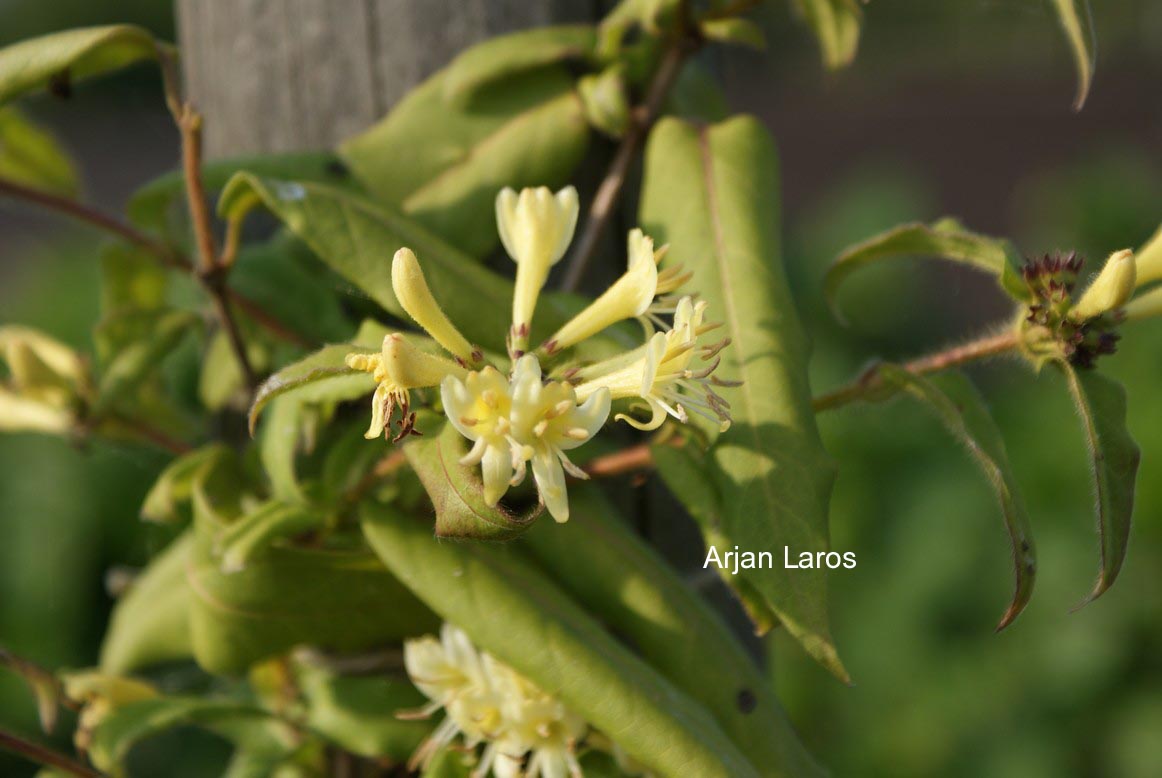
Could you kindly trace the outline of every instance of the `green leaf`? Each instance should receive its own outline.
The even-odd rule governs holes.
[[[424,436],[412,438],[404,445],[404,452],[423,485],[433,505],[436,514],[435,533],[437,537],[483,540],[508,540],[525,532],[543,511],[541,503],[520,516],[500,504],[492,508],[485,503],[479,466],[463,466],[459,461],[467,452],[466,439],[450,424],[445,423],[433,414],[426,414],[416,423]]]
[[[482,87],[515,75],[556,63],[571,60],[586,62],[593,60],[596,43],[596,31],[592,25],[561,25],[533,28],[491,38],[464,51],[449,64],[444,72],[442,92],[445,99],[462,102],[475,95]]]
[[[187,311],[173,311],[157,317],[151,332],[143,339],[129,344],[122,348],[110,362],[101,376],[98,389],[98,397],[93,410],[99,413],[123,401],[131,399],[131,395],[140,384],[160,368],[162,360],[177,347],[180,341],[200,324],[199,317]]]
[[[164,44],[157,42],[147,30],[133,25],[113,25],[68,30],[21,41],[0,50],[0,105],[41,87],[63,90],[82,80],[115,71],[142,60],[157,60]]]
[[[623,747],[633,757],[660,775],[694,775],[704,778],[744,778],[759,774],[723,733],[711,715],[624,646],[531,563],[511,551],[511,546],[474,543],[444,543],[433,538],[427,527],[384,506],[365,504],[362,515],[364,532],[376,551],[392,571],[446,620],[462,628],[476,644],[538,685]]]
[[[245,569],[269,550],[275,541],[323,526],[323,516],[300,505],[284,503],[278,500],[271,500],[224,526],[214,539],[213,552],[220,561],[220,569],[225,574],[235,573]]]
[[[460,749],[450,746],[438,751],[421,773],[421,778],[471,778],[474,764]]]
[[[275,498],[290,503],[304,504],[308,500],[298,481],[296,470],[296,462],[299,444],[303,431],[303,415],[304,403],[292,395],[279,397],[273,401],[272,408],[263,427],[259,445],[259,453],[263,468],[270,482],[271,493]],[[360,393],[367,388],[360,385]]]
[[[1073,109],[1079,112],[1084,105],[1088,95],[1094,70],[1096,54],[1096,40],[1088,0],[1052,0],[1055,7],[1076,65],[1078,84]]]
[[[221,190],[235,174],[245,171],[257,176],[272,177],[327,183],[335,186],[359,189],[337,154],[330,151],[309,151],[237,157],[210,161],[202,165],[202,180],[207,192],[213,193]],[[185,202],[185,174],[180,170],[171,171],[148,182],[133,193],[126,207],[126,212],[131,221],[140,227],[161,231],[173,226],[176,218],[184,226],[188,219]]]
[[[74,199],[79,193],[79,177],[74,160],[60,145],[52,134],[34,124],[14,107],[0,109],[0,177],[44,192]]]
[[[759,50],[764,50],[766,46],[766,39],[761,27],[752,21],[738,17],[705,20],[699,23],[699,28],[703,37],[710,40],[722,43],[742,45]]]
[[[724,500],[719,535],[732,547],[781,555],[785,545],[793,555],[828,550],[828,505],[835,467],[820,444],[807,377],[808,344],[782,271],[776,220],[779,203],[778,165],[772,139],[756,119],[741,116],[713,126],[697,126],[671,118],[658,123],[647,144],[640,221],[657,242],[671,244],[664,263],[680,263],[694,274],[688,287],[708,302],[708,320],[721,320],[732,345],[723,350],[718,376],[744,382],[726,398],[732,403],[733,428],[719,436],[710,451],[709,472]],[[761,594],[785,626],[812,656],[846,681],[828,629],[825,569],[788,569],[778,566],[771,570],[741,571],[741,577]]]
[[[296,734],[290,725],[279,721],[262,709],[237,702],[196,697],[160,697],[132,702],[116,708],[95,729],[89,755],[94,765],[105,771],[122,774],[125,761],[133,747],[144,740],[176,727],[195,726],[207,729],[231,740],[244,743],[253,749],[257,743],[265,741],[267,749],[276,752],[292,748],[296,741]]]
[[[998,631],[1009,625],[1023,610],[1032,593],[1036,571],[1036,558],[1027,510],[1017,488],[1000,431],[976,388],[962,375],[953,373],[927,378],[912,373],[896,365],[885,364],[877,367],[876,372],[884,382],[920,401],[933,412],[951,434],[963,444],[985,475],[1000,501],[1012,551],[1015,585],[1012,601],[997,626]]]
[[[885,260],[914,256],[932,257],[964,264],[994,275],[1003,291],[1016,301],[1028,300],[1029,291],[1020,274],[1020,256],[1008,241],[969,232],[956,219],[944,218],[930,225],[911,223],[901,225],[845,249],[830,267],[824,281],[825,296],[838,317],[842,318],[836,306],[836,294],[843,281],[856,269]]]
[[[824,64],[830,70],[837,70],[847,66],[853,61],[858,49],[862,13],[856,0],[796,0],[797,6],[804,19],[814,32],[820,47]]]
[[[432,722],[397,719],[396,712],[421,708],[429,701],[405,679],[382,675],[352,676],[340,675],[303,661],[294,664],[296,685],[306,702],[306,723],[308,727],[342,748],[364,757],[385,758],[393,762],[406,762],[432,729]]]
[[[118,601],[114,609],[102,644],[99,665],[104,673],[123,675],[154,664],[190,658],[192,651],[189,623],[191,604],[191,593],[186,581],[186,566],[190,561],[194,543],[194,531],[187,530],[156,556],[134,581],[130,589]]]
[[[1126,428],[1126,397],[1124,388],[1117,382],[1091,370],[1077,370],[1065,363],[1057,363],[1062,369],[1081,418],[1092,462],[1097,494],[1098,527],[1100,536],[1101,566],[1096,584],[1083,604],[1097,598],[1113,584],[1122,566],[1128,545],[1134,502],[1134,492],[1141,452]]]
[[[630,120],[630,109],[625,80],[624,67],[615,64],[598,74],[587,75],[578,80],[577,89],[587,121],[598,130],[614,137],[621,137],[628,128]]]
[[[211,444],[195,450],[172,461],[162,472],[146,496],[141,509],[141,516],[144,520],[162,523],[175,522],[182,518],[181,506],[190,502],[195,484],[204,476],[205,472],[215,467],[222,460],[231,456],[230,450],[224,444]]]
[[[764,775],[822,775],[794,733],[766,678],[720,617],[642,540],[617,517],[615,509],[594,486],[570,488],[571,515],[568,523],[540,522],[522,540],[549,575],[573,597],[634,646],[638,654],[676,686],[712,714],[723,731]]]
[[[191,630],[195,658],[208,672],[220,674],[240,673],[256,662],[303,643],[338,650],[356,650],[433,629],[438,620],[369,552],[361,547],[326,546],[314,548],[276,545],[239,572],[224,575],[214,544],[228,526],[242,516],[242,492],[229,471],[219,467],[194,492],[194,512],[198,539],[186,572],[193,595]]]
[[[555,188],[566,184],[585,153],[590,135],[571,76],[563,68],[553,67],[509,78],[477,94],[468,108],[445,100],[446,71],[439,72],[410,93],[383,121],[341,146],[341,154],[361,182],[381,201],[411,216],[414,220],[478,260],[498,245],[494,201],[500,188],[543,185]],[[412,246],[423,261],[424,255],[417,246]]]
[[[388,331],[383,325],[369,320],[364,323],[351,343],[328,345],[308,356],[283,368],[263,382],[258,389],[249,412],[250,435],[254,434],[258,418],[267,404],[276,398],[292,392],[301,401],[340,401],[358,398],[373,391],[376,385],[370,374],[353,370],[345,365],[345,357],[354,351],[363,350],[368,351],[377,350]]]

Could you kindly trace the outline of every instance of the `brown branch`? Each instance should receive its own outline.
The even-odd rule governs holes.
[[[630,168],[643,141],[660,113],[666,98],[686,58],[696,50],[699,42],[682,33],[670,43],[651,81],[644,103],[632,112],[630,125],[591,204],[585,226],[572,253],[562,287],[569,292],[577,289],[596,251],[599,242],[612,217]]]
[[[615,476],[651,468],[653,464],[651,449],[649,444],[642,443],[605,455],[597,457],[581,468],[592,478],[603,478]]]
[[[144,421],[117,414],[109,416],[109,420],[121,425],[128,431],[133,433],[142,440],[179,457],[193,450],[194,446],[153,427]]]
[[[955,366],[1008,352],[1016,348],[1019,343],[1018,335],[1013,329],[1002,333],[986,337],[936,353],[912,360],[901,365],[903,369],[916,375],[923,375],[942,371]],[[880,375],[874,365],[853,382],[841,388],[814,398],[813,409],[818,412],[834,409],[858,400],[882,386]]]
[[[48,747],[23,738],[7,730],[0,728],[0,748],[22,756],[35,763],[53,768],[66,773],[84,778],[101,778],[103,774],[88,766],[64,754],[58,752]]]

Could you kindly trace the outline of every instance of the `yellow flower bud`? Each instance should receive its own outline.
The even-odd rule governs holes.
[[[400,388],[413,389],[439,386],[445,377],[451,375],[461,379],[468,373],[467,369],[447,359],[422,351],[399,333],[392,333],[384,337],[381,354],[382,368],[389,380]]]
[[[1136,255],[1137,285],[1140,286],[1157,281],[1162,280],[1162,225],[1138,251]]]
[[[406,247],[398,250],[393,258],[392,269],[392,283],[395,294],[401,305],[411,318],[448,351],[466,363],[479,362],[480,355],[450,321],[433,296],[414,253]]]
[[[1111,254],[1102,270],[1070,312],[1070,317],[1076,320],[1084,321],[1121,307],[1127,302],[1133,293],[1136,282],[1136,269],[1133,251],[1126,249]]]

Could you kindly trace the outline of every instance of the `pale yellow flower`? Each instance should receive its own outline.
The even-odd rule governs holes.
[[[495,505],[508,489],[515,469],[520,467],[523,475],[523,460],[511,438],[511,400],[508,380],[495,368],[489,366],[463,377],[449,376],[441,383],[441,398],[448,420],[464,437],[473,442],[473,448],[459,461],[466,466],[481,464],[485,503]]]
[[[1135,257],[1132,250],[1127,249],[1112,253],[1103,268],[1070,311],[1070,317],[1079,321],[1087,320],[1122,307],[1132,297],[1137,281]]]
[[[477,364],[482,360],[482,353],[472,346],[449,319],[432,294],[415,254],[405,246],[397,251],[392,261],[392,286],[397,299],[408,315],[438,343],[465,365]]]
[[[0,359],[8,366],[9,378],[0,388],[0,430],[66,433],[75,425],[78,408],[91,391],[83,361],[71,348],[36,330],[16,325],[0,326]]]

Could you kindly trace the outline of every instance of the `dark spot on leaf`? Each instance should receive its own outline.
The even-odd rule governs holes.
[[[748,689],[742,689],[737,696],[737,704],[740,711],[745,714],[751,713],[757,707],[757,699],[754,693]]]

